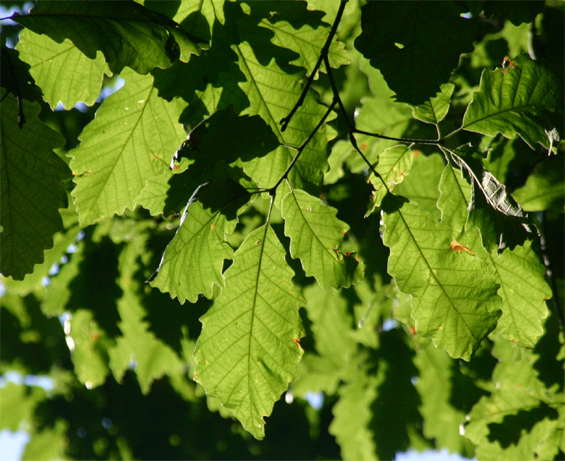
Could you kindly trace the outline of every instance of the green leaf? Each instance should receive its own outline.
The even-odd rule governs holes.
[[[396,185],[402,182],[405,176],[409,174],[412,164],[414,155],[412,150],[408,147],[404,145],[400,145],[386,149],[378,158],[378,162],[375,169],[380,176],[380,178],[376,176],[373,172],[370,172],[368,181],[372,184],[375,190],[372,195],[366,216],[372,213],[376,208],[380,206],[382,201],[389,191],[392,192]]]
[[[311,328],[314,338],[316,352],[321,357],[327,358],[337,370],[343,373],[345,368],[357,351],[357,347],[351,335],[354,328],[354,321],[348,310],[347,300],[338,292],[334,290],[323,290],[319,285],[315,284],[304,289],[304,295],[308,302],[306,312],[312,324]]]
[[[41,90],[35,83],[33,78],[30,73],[29,65],[20,60],[18,51],[13,49],[2,46],[0,49],[0,85],[16,97],[20,96],[30,101],[40,100],[42,94]]]
[[[355,47],[370,61],[372,66],[380,69],[389,86],[396,94],[398,100],[418,105],[435,96],[441,84],[448,82],[451,72],[458,66],[460,54],[472,51],[475,28],[475,21],[462,18],[459,14],[467,12],[459,5],[452,2],[368,2],[362,9],[362,33],[355,41]]]
[[[54,109],[60,101],[66,109],[73,108],[79,101],[91,106],[95,103],[101,88],[104,74],[111,75],[109,68],[101,55],[97,55],[95,59],[88,59],[69,39],[59,43],[52,40],[47,36],[36,34],[30,30],[23,30],[17,48],[20,53],[20,59],[30,65],[30,73],[38,84],[43,90],[44,98],[50,105]]]
[[[565,155],[558,155],[549,159],[538,168],[529,176],[524,186],[514,191],[512,195],[525,211],[542,211],[552,209],[563,211],[565,210],[565,181],[563,175],[565,168]]]
[[[493,330],[500,315],[500,299],[496,294],[497,286],[481,261],[469,252],[452,250],[452,233],[450,227],[435,221],[417,205],[389,196],[391,201],[383,203],[385,231],[383,241],[391,250],[388,264],[389,272],[395,279],[400,290],[413,296],[412,316],[416,323],[416,331],[423,336],[433,339],[435,345],[446,350],[453,357],[461,357],[468,360],[484,338]]]
[[[0,389],[0,410],[2,417],[0,424],[0,429],[3,433],[5,429],[15,432],[31,422],[36,405],[46,398],[46,391],[37,385],[31,388],[23,385],[19,385],[7,380]]]
[[[102,51],[112,73],[119,73],[127,65],[140,74],[146,74],[155,67],[168,68],[177,58],[187,62],[191,53],[198,54],[200,50],[197,38],[187,33],[176,23],[164,15],[152,11],[134,2],[102,2],[90,1],[69,3],[53,1],[46,1],[37,4],[28,15],[14,14],[13,20],[39,34],[46,34],[57,43],[61,43],[66,39],[70,39],[81,52],[91,59],[95,59],[98,50]]]
[[[307,74],[311,74],[327,38],[330,29],[329,25],[318,21],[314,21],[314,12],[306,10],[306,5],[281,7],[274,2],[263,1],[259,3],[251,3],[251,15],[261,17],[259,24],[261,28],[269,29],[274,34],[270,41],[277,46],[294,51],[299,57],[290,63],[302,67],[306,70]],[[350,63],[350,59],[343,43],[335,40],[331,43],[328,53],[331,68],[336,68]],[[275,8],[279,9],[278,14],[274,15],[269,13]],[[325,71],[323,62],[319,70]],[[309,20],[309,23],[300,24]]]
[[[471,451],[469,442],[460,435],[460,425],[465,423],[465,413],[452,404],[454,371],[452,367],[453,361],[444,351],[437,349],[429,343],[417,351],[414,362],[419,371],[419,375],[415,385],[421,400],[420,412],[424,420],[423,432],[428,439],[435,439],[437,448],[446,448],[451,453],[463,453]]]
[[[339,389],[340,398],[333,408],[333,420],[329,428],[329,432],[334,435],[341,449],[342,459],[377,460],[376,451],[375,435],[370,425],[372,417],[371,406],[377,396],[377,388],[384,378],[384,367],[380,368],[377,376],[372,376],[363,370],[358,370],[352,378],[350,383],[344,385]]]
[[[474,94],[473,100],[467,109],[461,129],[493,136],[499,133],[510,139],[518,134],[533,150],[537,142],[549,149],[556,138],[554,125],[551,119],[551,115],[562,111],[563,101],[562,84],[554,74],[541,64],[531,60],[527,55],[520,55],[512,60],[505,68],[492,71],[486,69],[482,72],[480,90]]]
[[[545,268],[532,248],[530,241],[526,241],[523,246],[516,245],[513,249],[507,248],[499,255],[499,247],[494,247],[489,255],[483,248],[476,232],[464,232],[466,226],[468,231],[472,231],[474,225],[480,224],[479,231],[487,235],[492,222],[467,222],[469,204],[471,200],[471,186],[451,166],[446,166],[440,182],[441,195],[438,205],[442,212],[442,222],[450,226],[453,231],[454,241],[461,246],[460,251],[474,251],[494,273],[495,281],[501,286],[497,293],[503,300],[501,307],[502,315],[498,322],[497,331],[507,339],[523,347],[533,347],[543,332],[541,322],[548,314],[545,301],[552,296],[551,290],[544,279]]]
[[[546,300],[552,298],[552,292],[544,277],[547,269],[541,263],[538,256],[531,247],[531,242],[527,242],[522,246],[516,246],[513,250],[506,249],[498,256],[495,250],[489,255],[496,270],[496,280],[501,286],[498,293],[504,301],[501,307],[502,315],[498,322],[497,331],[504,337],[522,347],[533,347],[544,332],[541,322],[548,314]]]
[[[281,129],[280,121],[288,115],[299,98],[302,91],[302,74],[288,74],[281,69],[274,60],[265,66],[260,63],[249,44],[244,42],[234,47],[239,59],[239,66],[248,81],[238,84],[248,97],[251,105],[242,114],[258,115],[269,125],[279,140],[281,146],[269,154],[268,158],[258,158],[244,164],[244,171],[263,188],[271,187],[279,180],[296,155],[296,151],[288,146],[299,147],[313,130],[326,112],[326,108],[316,102],[313,93],[309,92],[303,104],[298,110],[285,131]],[[317,132],[305,148],[288,177],[292,187],[312,193],[316,193],[323,180],[323,172],[327,170],[327,143],[334,135],[334,130],[324,125]]]
[[[285,252],[270,226],[266,225],[249,234],[234,256],[234,263],[226,272],[226,285],[221,295],[210,310],[201,318],[202,330],[194,356],[197,362],[195,380],[205,387],[208,394],[219,399],[241,422],[244,428],[257,438],[264,437],[264,416],[270,416],[274,403],[287,388],[289,382],[296,378],[296,365],[304,351],[292,341],[301,337],[302,328],[298,311],[305,301],[292,285],[293,272],[285,263]]]
[[[73,157],[70,164],[77,186],[73,192],[81,226],[89,225],[104,217],[123,213],[126,208],[133,209],[136,204],[135,200],[145,186],[146,180],[162,172],[169,164],[175,151],[186,137],[181,125],[177,122],[182,109],[182,103],[178,100],[167,102],[159,98],[151,76],[141,76],[131,71],[125,70],[121,76],[127,81],[123,88],[105,100],[93,121],[87,125],[80,137],[82,144],[68,154]]]
[[[282,208],[282,214],[285,221],[285,234],[291,239],[290,250],[293,258],[300,258],[306,275],[315,277],[319,284],[325,289],[347,287],[363,278],[363,272],[354,256],[347,256],[339,251],[345,234],[349,229],[348,225],[336,218],[337,210],[328,206],[324,206],[320,200],[300,190],[293,190],[283,199]]]
[[[529,350],[515,347],[512,343],[495,338],[496,342],[493,354],[499,361],[493,373],[493,379],[497,384],[491,395],[483,397],[469,414],[468,422],[465,428],[465,436],[477,445],[476,456],[481,459],[494,460],[536,459],[543,453],[546,459],[554,459],[558,450],[557,444],[552,443],[555,436],[562,437],[563,433],[562,429],[565,422],[565,408],[562,390],[562,383],[555,383],[550,387],[539,379],[536,362],[540,360],[540,356]],[[550,367],[560,369],[557,380],[562,382],[562,362],[558,363],[554,361]]]
[[[231,247],[225,240],[225,234],[230,234],[235,230],[236,220],[230,220],[218,210],[214,212],[204,208],[200,202],[194,201],[187,205],[182,217],[180,226],[174,238],[167,247],[155,276],[151,281],[151,285],[158,288],[163,292],[168,292],[173,297],[177,297],[182,304],[187,300],[193,304],[201,293],[211,299],[214,285],[224,286],[224,280],[222,274],[224,259],[232,259],[233,251]]]
[[[40,108],[38,104],[23,100],[21,108],[26,120],[22,128],[18,128],[18,103],[13,95],[2,91],[1,158],[1,186],[0,190],[1,202],[1,259],[0,272],[5,276],[11,276],[17,280],[22,280],[25,274],[32,272],[35,264],[41,263],[44,259],[43,250],[53,247],[53,233],[62,230],[62,221],[58,209],[67,207],[67,198],[61,182],[70,177],[68,166],[51,150],[64,144],[62,137],[39,120],[38,115]]]
[[[109,370],[107,353],[103,344],[106,340],[105,334],[98,326],[91,311],[86,309],[80,309],[73,313],[69,324],[70,326],[67,336],[67,341],[70,345],[71,354],[77,379],[89,389],[96,387],[104,383]]]
[[[438,187],[441,175],[445,165],[445,161],[441,155],[435,154],[428,156],[423,154],[418,150],[414,150],[414,157],[411,169],[411,174],[406,177],[404,181],[395,187],[395,194],[403,196],[416,203],[424,210],[428,211],[436,221],[441,219],[440,210],[435,206],[440,194]]]
[[[455,86],[450,83],[440,85],[440,90],[435,97],[432,98],[421,105],[415,106],[412,109],[413,117],[426,123],[438,125],[445,117],[450,109],[451,99]]]
[[[123,296],[117,301],[117,308],[120,315],[118,326],[123,335],[116,338],[116,343],[108,348],[109,366],[117,381],[121,381],[126,370],[131,367],[133,362],[138,381],[142,392],[146,394],[150,391],[152,382],[166,374],[176,375],[185,366],[181,360],[171,348],[156,337],[150,329],[150,324],[146,319],[147,313],[143,306],[140,287],[144,283],[135,277],[136,272],[139,268],[139,253],[136,243],[132,242],[124,248],[119,257],[120,275],[119,285],[123,292]]]

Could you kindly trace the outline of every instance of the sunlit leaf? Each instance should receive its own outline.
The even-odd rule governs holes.
[[[491,136],[501,133],[508,138],[514,138],[517,134],[533,149],[538,142],[548,149],[554,140],[553,132],[555,128],[551,120],[550,115],[561,111],[563,102],[562,87],[556,76],[541,64],[531,60],[527,55],[520,55],[510,61],[505,68],[492,71],[485,69],[482,74],[479,92],[475,93],[472,103],[468,106],[461,129],[482,133]]]
[[[264,437],[264,417],[271,414],[274,403],[287,388],[289,382],[296,377],[296,366],[303,352],[301,347],[295,343],[303,334],[298,309],[305,301],[292,285],[293,271],[286,265],[284,250],[270,226],[266,225],[249,234],[234,256],[234,263],[226,272],[226,286],[210,310],[202,318],[202,332],[198,340],[195,355],[197,363],[194,379],[205,387],[208,394],[219,399],[241,422],[246,430],[258,438]]]
[[[347,287],[361,279],[363,274],[358,262],[353,256],[342,253],[340,248],[345,234],[349,229],[348,225],[336,218],[336,210],[321,203],[319,199],[311,196],[304,191],[294,190],[288,194],[283,201],[282,208],[282,213],[285,220],[285,234],[291,238],[290,250],[293,257],[301,259],[305,271],[307,275],[316,277],[319,284],[325,289]]]
[[[373,212],[375,208],[379,207],[382,201],[388,192],[392,192],[397,184],[401,183],[409,173],[412,165],[414,155],[412,150],[403,144],[395,147],[389,148],[379,155],[377,164],[375,169],[380,176],[380,178],[376,176],[373,172],[369,173],[369,181],[373,186],[375,190],[373,193],[369,207],[366,216]]]
[[[195,302],[200,293],[211,299],[214,283],[223,286],[223,278],[222,273],[224,259],[232,259],[233,249],[225,240],[225,235],[234,232],[236,221],[228,220],[225,215],[218,211],[214,212],[204,208],[200,202],[196,201],[188,204],[183,214],[180,226],[174,238],[165,251],[155,277],[150,281],[153,286],[178,298],[182,304],[186,301]]]
[[[103,217],[123,213],[125,208],[134,209],[135,199],[144,187],[146,180],[162,172],[165,167],[169,165],[174,153],[186,137],[181,125],[177,121],[183,106],[180,101],[166,102],[158,96],[151,76],[141,76],[131,71],[124,71],[121,76],[127,81],[123,88],[105,100],[93,121],[88,124],[80,136],[81,145],[69,153],[73,158],[70,164],[77,186],[73,191],[81,225],[91,224]]]
[[[36,5],[28,15],[15,15],[12,19],[39,34],[46,34],[57,43],[61,43],[68,38],[90,59],[95,59],[97,50],[102,51],[112,73],[119,73],[126,65],[142,74],[146,74],[155,67],[167,68],[177,59],[188,60],[191,53],[200,53],[198,39],[185,31],[176,23],[164,15],[152,11],[136,3],[84,1],[77,4],[53,1],[46,1]]]
[[[100,92],[104,75],[112,75],[102,56],[97,54],[95,59],[90,59],[84,54],[69,40],[58,43],[52,40],[48,36],[36,34],[30,30],[26,30],[21,35],[17,48],[20,53],[20,58],[30,65],[30,72],[36,82],[43,90],[45,99],[54,109],[60,101],[66,109],[70,109],[80,101],[90,106],[94,104]]]
[[[413,107],[413,116],[417,119],[430,124],[438,124],[444,119],[448,112],[451,104],[451,99],[455,86],[450,83],[442,84],[440,90],[437,95],[424,103],[424,104]]]
[[[494,282],[492,273],[487,272],[482,262],[474,255],[466,251],[452,251],[452,230],[445,225],[432,220],[430,215],[411,202],[403,202],[391,198],[389,203],[383,203],[385,228],[384,243],[391,249],[388,266],[390,274],[394,276],[399,289],[413,296],[412,316],[416,322],[416,331],[423,336],[433,339],[435,345],[448,351],[451,356],[468,360],[486,336],[495,326],[500,313],[500,299],[496,294],[497,286]]]

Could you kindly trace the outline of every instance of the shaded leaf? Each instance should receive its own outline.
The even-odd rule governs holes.
[[[341,448],[342,459],[377,460],[375,438],[374,433],[370,425],[372,417],[371,405],[377,397],[377,388],[384,378],[383,369],[379,369],[379,374],[373,377],[363,370],[358,370],[351,378],[351,382],[342,386],[339,391],[340,398],[333,408],[333,420],[328,431],[335,436]]]
[[[550,117],[552,113],[562,112],[563,94],[562,86],[555,75],[541,64],[531,60],[527,55],[520,55],[512,60],[506,68],[493,71],[485,69],[482,74],[480,88],[474,97],[465,114],[462,129],[493,136],[499,133],[510,139],[518,135],[533,149],[538,142],[548,149],[555,140],[555,127]]]
[[[388,266],[389,273],[394,276],[399,289],[413,296],[412,316],[416,322],[416,331],[423,336],[433,339],[435,345],[448,351],[450,355],[468,360],[489,332],[493,330],[500,315],[500,299],[496,294],[497,286],[479,258],[467,252],[450,251],[451,229],[444,224],[433,221],[429,215],[412,202],[403,202],[389,195],[390,199],[383,203],[385,231],[383,241],[391,249]]]
[[[301,259],[306,275],[315,277],[320,285],[325,289],[332,287],[337,289],[350,286],[363,278],[363,272],[359,263],[353,256],[342,253],[340,249],[345,233],[349,230],[349,226],[345,223],[336,218],[337,210],[328,206],[324,206],[320,200],[300,190],[293,190],[283,199],[282,208],[282,214],[285,221],[285,234],[291,238],[290,250],[292,257]]]
[[[264,416],[270,416],[274,403],[287,388],[290,381],[296,377],[296,365],[304,351],[292,340],[300,338],[302,329],[298,309],[305,301],[292,285],[293,271],[286,265],[284,250],[270,226],[266,225],[250,233],[234,256],[234,263],[226,272],[226,286],[209,311],[201,318],[202,330],[194,356],[197,362],[195,380],[205,387],[208,394],[219,399],[241,422],[244,428],[257,438],[264,437]]]
[[[362,9],[362,33],[355,41],[355,47],[370,61],[372,66],[380,69],[389,86],[399,100],[417,105],[435,96],[441,84],[448,82],[451,73],[458,65],[460,54],[472,51],[474,34],[476,27],[474,21],[462,18],[460,14],[465,12],[458,4],[451,2],[368,2]],[[425,32],[425,28],[436,31],[441,33]]]
[[[40,110],[39,104],[22,101],[26,121],[21,130],[18,126],[18,104],[15,97],[2,91],[3,99],[1,105],[2,115],[1,134],[1,226],[1,263],[0,272],[5,276],[11,276],[17,280],[22,280],[25,274],[32,272],[34,265],[44,260],[43,250],[53,246],[53,233],[62,230],[62,221],[58,209],[67,207],[67,197],[61,182],[71,177],[67,165],[51,150],[62,145],[64,141],[60,135],[41,122],[37,116]]]
[[[13,20],[39,34],[46,34],[57,43],[61,43],[68,38],[90,59],[95,59],[97,50],[102,51],[112,73],[120,73],[126,65],[139,73],[146,74],[155,67],[167,68],[179,58],[186,62],[192,53],[198,54],[200,50],[197,38],[187,33],[173,21],[164,15],[152,11],[134,2],[98,2],[94,1],[72,2],[45,1],[37,4],[28,15],[14,14]]]
[[[150,324],[145,320],[146,312],[143,307],[140,294],[142,282],[134,275],[139,267],[139,253],[135,244],[131,243],[124,248],[119,257],[120,275],[119,285],[123,292],[123,296],[117,301],[117,308],[120,315],[118,326],[122,334],[116,338],[115,345],[108,347],[109,366],[117,381],[122,381],[125,371],[131,367],[134,367],[141,390],[145,395],[149,392],[153,381],[168,373],[174,375],[181,371],[185,365],[172,349],[156,337],[150,329]]]
[[[87,125],[80,137],[81,145],[70,152],[72,159],[70,164],[77,186],[73,191],[81,225],[85,226],[93,223],[103,217],[123,213],[125,208],[134,209],[135,199],[144,187],[146,180],[162,172],[169,164],[175,151],[186,137],[181,125],[177,123],[183,104],[177,100],[169,103],[158,97],[152,76],[141,76],[131,71],[125,70],[121,76],[127,81],[123,88],[106,99],[100,108],[95,119]]]
[[[437,349],[429,343],[417,351],[414,362],[419,371],[419,375],[415,385],[421,400],[420,412],[424,421],[423,431],[425,436],[436,441],[436,447],[447,448],[450,453],[458,453],[472,455],[472,449],[469,443],[460,433],[460,425],[465,422],[465,413],[452,404],[454,371],[452,367],[454,362],[444,351]]]
[[[21,35],[17,47],[21,59],[30,65],[30,73],[34,78],[36,82],[43,90],[45,100],[54,109],[60,101],[66,109],[70,109],[79,102],[83,102],[89,106],[93,105],[98,97],[102,84],[104,74],[112,75],[102,56],[97,54],[95,59],[88,59],[69,39],[59,43],[52,40],[47,36],[37,34],[29,30],[24,30]]]
[[[0,49],[1,64],[0,62],[0,85],[16,96],[20,96],[30,101],[38,100],[42,95],[42,91],[35,83],[33,78],[30,73],[29,65],[20,60],[18,51],[13,49],[2,46]]]

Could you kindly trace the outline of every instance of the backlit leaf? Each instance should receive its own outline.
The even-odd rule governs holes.
[[[325,289],[347,287],[364,277],[358,263],[353,256],[342,253],[340,249],[345,233],[349,230],[349,226],[335,217],[337,210],[322,204],[320,200],[300,190],[294,190],[285,196],[282,206],[282,213],[285,220],[285,234],[291,238],[290,250],[293,257],[301,259],[305,271],[307,275],[316,277],[319,284]]]
[[[90,59],[95,59],[97,50],[102,51],[112,73],[120,73],[126,65],[142,74],[146,74],[155,67],[167,68],[177,59],[188,60],[191,53],[199,53],[198,39],[184,31],[179,25],[164,15],[152,11],[134,2],[106,2],[86,1],[78,3],[70,3],[54,1],[46,1],[37,4],[28,15],[14,15],[13,20],[21,24],[39,34],[46,34],[57,43],[61,43],[68,38]]]
[[[104,75],[112,75],[102,56],[97,54],[95,59],[90,59],[84,54],[69,40],[58,43],[52,40],[48,36],[36,34],[30,30],[25,30],[21,35],[17,46],[22,60],[30,65],[30,72],[36,82],[43,90],[45,100],[54,108],[61,102],[66,109],[70,109],[80,101],[90,106],[94,104],[100,92]]]
[[[379,207],[386,194],[393,191],[396,185],[402,182],[405,176],[409,174],[412,164],[414,155],[412,150],[408,147],[404,145],[399,145],[385,150],[378,158],[378,162],[375,169],[380,176],[380,179],[372,172],[369,173],[369,181],[373,186],[375,190],[373,193],[369,207],[366,216],[373,212],[375,208]]]
[[[533,149],[538,142],[548,149],[555,139],[552,133],[555,128],[550,118],[550,114],[562,111],[563,97],[562,86],[555,75],[542,65],[523,54],[512,60],[505,68],[492,71],[485,69],[482,74],[479,92],[475,93],[472,102],[468,107],[461,128],[491,136],[501,133],[508,138],[513,138],[518,134]]]
[[[222,272],[224,259],[232,259],[233,250],[225,240],[225,235],[233,232],[236,222],[228,219],[218,211],[213,212],[204,208],[200,202],[195,201],[188,204],[183,214],[180,226],[173,240],[167,247],[155,276],[151,281],[151,285],[178,298],[181,303],[187,301],[194,303],[201,294],[211,299],[214,283],[223,286],[223,279]]]
[[[436,346],[448,351],[451,356],[468,360],[489,332],[493,330],[499,317],[500,299],[496,294],[497,286],[481,261],[469,252],[450,251],[451,229],[444,224],[433,221],[429,215],[412,202],[403,202],[390,196],[390,202],[383,204],[383,220],[385,225],[384,242],[391,250],[388,265],[389,273],[394,276],[399,289],[413,296],[412,316],[416,322],[416,331],[423,336],[433,339]]]
[[[73,191],[81,225],[91,224],[103,217],[124,213],[125,208],[134,209],[135,200],[145,185],[146,180],[162,172],[165,167],[169,165],[173,155],[186,136],[182,127],[177,121],[183,104],[179,101],[166,102],[158,96],[151,76],[142,76],[127,70],[121,73],[126,82],[123,88],[106,99],[100,108],[95,119],[88,124],[80,136],[81,144],[69,153],[73,158],[70,164],[77,186]]]
[[[197,342],[195,380],[205,387],[208,394],[219,399],[241,422],[244,428],[257,438],[264,437],[264,417],[271,414],[274,403],[287,388],[289,382],[296,378],[296,366],[303,352],[301,347],[293,341],[300,339],[302,329],[298,310],[305,301],[292,285],[293,272],[286,264],[284,250],[270,226],[265,225],[250,233],[234,256],[234,263],[226,272],[225,288],[210,310],[202,318],[202,332]]]

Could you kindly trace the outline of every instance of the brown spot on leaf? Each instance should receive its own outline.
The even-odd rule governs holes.
[[[474,254],[474,252],[469,249],[461,244],[455,240],[453,240],[450,244],[450,250],[453,251],[465,251],[471,253],[469,254]]]

